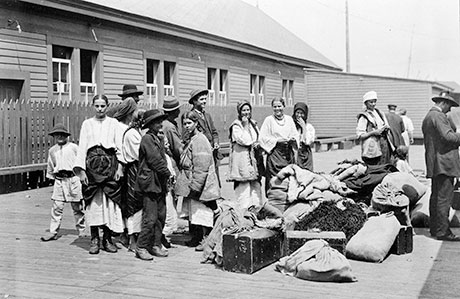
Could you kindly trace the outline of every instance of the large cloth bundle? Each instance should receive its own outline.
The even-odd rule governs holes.
[[[411,226],[410,218],[409,213],[409,198],[404,194],[403,190],[397,187],[391,182],[383,182],[374,189],[372,194],[371,205],[372,209],[385,213],[393,211],[395,215],[398,219],[400,223],[407,226]]]
[[[346,255],[348,258],[372,262],[381,262],[384,260],[392,246],[400,230],[401,226],[399,222],[393,213],[388,213],[378,216],[369,218],[369,219],[364,225],[348,242],[346,248]]]
[[[276,270],[284,274],[307,280],[325,282],[351,282],[356,281],[356,279],[352,272],[351,266],[348,260],[339,252],[335,249],[331,248],[327,242],[323,240],[313,240],[307,242],[301,247],[290,255],[286,257],[282,257],[276,265]]]
[[[400,172],[395,172],[389,174],[384,177],[381,184],[392,184],[396,188],[402,191],[408,198],[410,202],[410,206],[414,207],[415,205],[427,191],[428,187],[423,184],[414,176],[412,174]]]

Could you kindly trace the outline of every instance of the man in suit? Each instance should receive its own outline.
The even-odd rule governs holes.
[[[221,185],[218,168],[219,162],[222,158],[222,156],[218,149],[220,149],[218,133],[214,125],[213,120],[210,114],[205,112],[205,108],[207,100],[208,93],[208,89],[196,89],[191,92],[190,95],[189,103],[193,105],[192,111],[198,115],[198,128],[207,138],[210,143],[213,150],[213,154],[216,170],[217,175],[219,180],[219,185],[221,188]],[[184,139],[189,138],[186,136],[184,136]]]
[[[439,240],[450,241],[460,241],[460,237],[453,234],[449,227],[449,210],[451,206],[454,188],[454,178],[460,176],[460,160],[458,148],[460,145],[460,133],[456,133],[446,114],[453,106],[458,107],[459,103],[446,92],[441,92],[441,94],[432,98],[435,104],[429,111],[425,117],[422,124],[422,131],[424,136],[425,158],[427,173],[427,177],[431,179],[430,216],[430,231],[431,235]]]
[[[385,115],[388,121],[388,123],[390,127],[389,138],[390,136],[390,141],[394,148],[392,148],[392,156],[394,156],[394,154],[397,148],[402,145],[406,145],[403,138],[403,135],[402,135],[405,130],[404,122],[401,116],[397,115],[396,113],[396,109],[397,105],[393,104],[389,104],[388,107],[388,111]]]

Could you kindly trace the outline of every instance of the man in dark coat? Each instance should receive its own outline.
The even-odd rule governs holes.
[[[460,237],[453,234],[449,227],[449,220],[448,218],[452,200],[454,188],[454,178],[460,176],[460,160],[458,147],[460,146],[460,133],[456,133],[446,115],[450,110],[452,106],[458,107],[459,103],[455,100],[446,92],[441,92],[441,94],[432,98],[435,104],[429,111],[425,117],[422,124],[422,131],[424,136],[425,158],[427,173],[427,177],[431,179],[430,214],[430,231],[431,235],[439,240],[452,241],[460,241]]]
[[[401,116],[397,115],[396,113],[396,109],[397,105],[392,104],[388,104],[388,111],[385,115],[388,121],[388,123],[390,127],[390,133],[389,135],[391,144],[395,147],[392,150],[392,154],[393,156],[395,151],[399,146],[403,145],[407,145],[405,143],[402,135],[405,130],[404,122]]]
[[[206,105],[208,93],[208,89],[196,89],[191,92],[190,95],[189,103],[193,105],[192,111],[198,115],[198,130],[204,134],[207,138],[210,143],[213,150],[213,154],[216,170],[217,175],[219,180],[219,187],[221,185],[218,168],[219,162],[223,157],[219,151],[220,147],[218,133],[214,125],[213,120],[210,114],[206,113],[204,109]],[[189,137],[187,136],[183,135],[185,141]]]
[[[137,85],[131,84],[125,84],[122,89],[122,93],[117,95],[122,98],[120,100],[124,101],[127,99],[132,99],[134,100],[136,104],[136,109],[137,107],[137,103],[141,100],[139,96],[143,94],[143,91],[139,91],[136,86]],[[107,110],[107,116],[112,117],[121,109],[122,105],[114,105],[112,104]]]
[[[178,125],[176,121],[180,113],[180,109],[181,105],[177,97],[173,96],[166,96],[163,103],[163,110],[168,119],[163,121],[163,131],[166,139],[167,139],[169,147],[168,146],[167,153],[172,157],[173,167],[178,175],[178,167],[183,149],[183,145],[181,135],[179,132]]]

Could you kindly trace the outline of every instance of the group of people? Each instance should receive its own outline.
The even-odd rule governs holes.
[[[101,249],[114,254],[118,249],[113,240],[113,235],[119,235],[121,241],[142,260],[152,260],[153,256],[166,257],[170,246],[169,239],[165,236],[176,230],[178,214],[188,218],[191,239],[185,244],[202,251],[202,241],[211,230],[215,220],[222,211],[220,205],[224,200],[235,209],[245,209],[264,205],[261,183],[262,176],[266,178],[266,189],[270,184],[270,180],[281,169],[289,164],[295,163],[306,169],[313,170],[313,163],[311,146],[315,137],[315,129],[307,122],[308,108],[305,103],[296,103],[292,117],[284,114],[285,102],[281,97],[272,100],[273,115],[267,117],[260,128],[252,117],[252,105],[245,100],[237,105],[238,118],[228,127],[231,147],[227,180],[234,183],[235,195],[223,200],[220,191],[219,162],[222,158],[219,145],[219,135],[211,116],[205,109],[209,90],[198,89],[191,92],[189,102],[194,107],[189,111],[185,111],[180,118],[182,131],[178,124],[181,105],[175,96],[166,96],[161,109],[144,110],[136,106],[143,91],[138,91],[135,85],[125,85],[121,95],[121,105],[109,106],[108,98],[103,94],[94,96],[92,103],[95,115],[82,123],[78,145],[69,141],[70,134],[63,124],[57,124],[48,135],[54,136],[56,144],[49,151],[47,177],[54,180],[53,201],[49,233],[41,237],[43,242],[57,239],[65,202],[71,202],[79,235],[85,234],[85,226],[90,228],[91,240],[88,253],[97,255]]]
[[[433,238],[445,241],[460,241],[460,236],[454,235],[449,226],[449,212],[452,205],[454,190],[454,181],[460,177],[460,159],[459,154],[460,136],[454,123],[448,116],[452,107],[459,107],[459,102],[447,91],[442,91],[440,95],[432,97],[434,104],[423,120],[422,129],[425,151],[426,176],[431,179],[431,190],[429,210],[430,216],[430,233]],[[397,105],[389,105],[389,113],[385,114],[376,108],[377,94],[374,90],[363,95],[363,110],[358,116],[357,135],[360,139],[362,160],[370,165],[395,164],[399,171],[412,172],[407,162],[408,146],[413,143],[413,124],[406,115],[406,110],[402,109],[399,117],[394,112]]]

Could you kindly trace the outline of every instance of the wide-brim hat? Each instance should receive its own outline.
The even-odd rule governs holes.
[[[145,112],[143,116],[143,122],[142,129],[144,129],[152,122],[156,121],[160,122],[166,119],[167,117],[161,110],[157,109],[153,109]]]
[[[205,94],[207,95],[209,91],[206,89],[196,89],[190,92],[190,98],[188,102],[191,104],[193,104],[193,101],[200,96]]]
[[[164,98],[162,110],[163,109],[165,111],[170,112],[168,111],[173,111],[180,108],[182,104],[179,101],[176,96],[167,96]]]
[[[71,135],[67,130],[65,126],[61,123],[57,123],[53,128],[48,134],[49,135],[53,136],[55,134],[59,134],[57,133],[63,134],[69,136]]]
[[[436,102],[443,101],[448,101],[455,107],[460,107],[458,99],[453,98],[448,91],[442,91],[440,94],[440,95],[432,97],[432,101]]]
[[[136,86],[137,85],[131,84],[126,84],[123,86],[122,93],[117,95],[121,97],[126,97],[135,95],[139,95],[138,96],[143,94],[143,91],[139,91]]]

